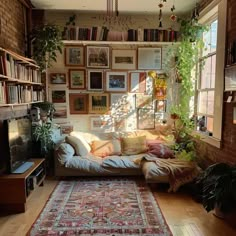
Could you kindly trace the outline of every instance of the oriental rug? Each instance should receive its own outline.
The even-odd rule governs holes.
[[[145,236],[173,236],[152,193],[148,186],[143,180],[117,179],[108,178],[99,180],[95,179],[84,179],[60,181],[58,185],[55,189],[42,212],[32,227],[28,235],[35,236],[50,235],[57,236],[61,235],[66,236],[78,235],[83,236],[93,235],[100,236],[117,236],[121,235],[132,236],[140,235]]]

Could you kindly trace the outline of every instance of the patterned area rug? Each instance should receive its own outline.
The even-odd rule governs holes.
[[[39,217],[36,221],[28,235],[35,236],[44,235],[57,235],[70,236],[75,235],[86,236],[90,235],[103,236],[117,236],[122,235],[133,236],[137,235],[148,236],[173,236],[147,184],[143,181],[138,181],[127,179],[114,179],[110,178],[98,180],[93,179],[60,181]]]

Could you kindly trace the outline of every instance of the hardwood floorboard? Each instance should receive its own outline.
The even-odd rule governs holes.
[[[166,186],[156,184],[152,184],[151,187],[154,196],[157,201],[168,224],[174,236],[224,236],[222,235],[231,236],[236,235],[236,229],[231,226],[234,224],[236,228],[236,217],[230,225],[225,220],[219,219],[211,213],[207,213],[200,203],[195,202],[190,194],[181,189],[176,193],[168,193]],[[57,184],[57,180],[47,179],[43,187],[41,188],[37,188],[31,195],[27,202],[27,210],[25,213],[6,215],[0,215],[0,236],[25,236],[31,226],[37,218],[47,201],[51,193]]]

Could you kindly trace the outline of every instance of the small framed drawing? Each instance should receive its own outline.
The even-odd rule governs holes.
[[[130,72],[129,75],[129,92],[134,93],[144,93],[146,90],[146,72]]]
[[[88,104],[87,99],[88,98],[87,94],[71,94],[73,93],[69,94],[69,100],[70,114],[87,114],[87,108]]]
[[[135,70],[136,68],[136,51],[135,49],[129,50],[118,50],[114,49],[113,51],[112,49],[112,69],[120,69]]]
[[[52,90],[51,93],[52,102],[55,103],[66,103],[66,91],[64,90]]]
[[[89,96],[89,113],[98,114],[103,114],[107,112],[109,108],[109,94],[103,93],[90,93]]]
[[[69,89],[74,89],[81,90],[86,89],[86,83],[85,74],[85,70],[81,69],[69,69]]]
[[[126,92],[127,90],[127,72],[109,71],[110,72],[106,72],[106,91],[115,92]]]
[[[162,113],[166,112],[166,100],[156,100],[155,103],[155,112]]]
[[[88,90],[95,90],[99,91],[103,90],[103,71],[99,70],[88,70]]]
[[[90,46],[87,46],[87,54],[86,52],[87,58],[87,67],[94,68],[109,68],[110,63],[109,59],[110,53],[110,48],[108,47]]]
[[[154,109],[139,108],[137,111],[137,128],[139,129],[146,130],[151,129],[155,129],[155,113]]]
[[[67,106],[65,105],[55,105],[55,112],[53,114],[53,118],[56,119],[63,118],[67,118]]]
[[[91,116],[90,119],[90,130],[93,131],[94,131],[111,132],[113,129],[113,124],[111,116],[107,115],[102,115],[104,116]]]
[[[65,65],[68,66],[84,66],[84,48],[83,46],[66,46],[65,49]]]
[[[161,48],[144,48],[140,47],[142,48],[138,48],[138,69],[152,69],[154,70],[161,69]]]
[[[50,79],[50,83],[53,84],[66,84],[66,73],[50,73],[49,77]]]
[[[140,93],[141,94],[135,94],[135,107],[138,108],[153,108],[153,97],[152,95],[148,95]]]

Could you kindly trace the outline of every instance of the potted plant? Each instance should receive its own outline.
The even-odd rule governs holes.
[[[207,212],[210,212],[211,210],[215,210],[215,215],[219,217],[223,217],[225,213],[226,214],[231,212],[236,209],[236,166],[231,166],[227,164],[223,163],[217,163],[208,167],[199,178],[197,182],[202,188],[202,203]]]
[[[33,108],[35,107],[40,108],[40,116],[41,120],[47,121],[48,117],[51,121],[52,120],[54,112],[56,111],[54,104],[50,102],[46,101],[42,102],[37,102],[32,105],[32,109]]]
[[[61,54],[62,52],[62,45],[63,47],[62,38],[62,33],[61,29],[57,26],[52,24],[48,24],[35,28],[32,32],[32,40],[33,54],[33,58],[37,63],[40,67],[41,71],[45,71],[46,69],[50,67],[53,61],[56,62],[57,55],[55,54],[59,51]]]

